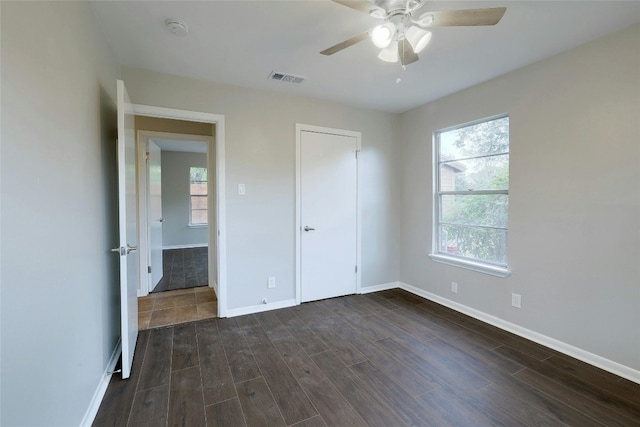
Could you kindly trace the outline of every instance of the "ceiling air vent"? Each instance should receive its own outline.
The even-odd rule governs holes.
[[[298,84],[302,82],[306,79],[306,77],[289,74],[277,72],[273,71],[269,76],[269,79],[274,80],[285,82],[294,83]]]

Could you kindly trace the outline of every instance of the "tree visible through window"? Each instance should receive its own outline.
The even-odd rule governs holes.
[[[190,167],[190,212],[189,225],[205,225],[208,223],[207,192],[207,168],[197,167]]]
[[[436,207],[434,251],[440,254],[505,267],[507,262],[508,205],[509,195],[509,117],[501,117],[435,132],[435,151],[437,160],[435,198]]]

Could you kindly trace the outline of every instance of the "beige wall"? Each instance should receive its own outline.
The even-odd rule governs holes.
[[[108,250],[118,244],[117,219],[117,179],[115,159],[115,96],[118,67],[107,46],[90,7],[86,2],[13,2],[1,1],[2,98],[1,158],[1,269],[2,294],[0,311],[1,351],[1,426],[79,426],[101,381],[120,336],[118,257]]]
[[[215,124],[179,120],[140,116],[135,116],[135,125],[136,131],[141,130],[172,133],[192,135],[197,135],[214,136],[214,132]]]
[[[123,68],[123,76],[133,103],[225,115],[227,254],[227,276],[228,310],[259,305],[265,296],[272,303],[294,299],[295,225],[295,123],[301,123],[362,132],[363,150],[360,157],[362,172],[362,286],[371,286],[396,281],[398,276],[398,206],[399,202],[397,160],[398,115],[355,108],[335,103],[218,84],[134,69]],[[276,289],[267,289],[268,276],[276,276]],[[236,189],[239,183],[246,184],[246,196],[239,196]]]
[[[408,284],[555,339],[636,370],[640,368],[640,25],[626,30],[410,111],[401,115],[402,153],[402,215],[400,279]],[[502,113],[510,115],[510,145],[509,262],[513,275],[503,279],[430,261],[427,255],[431,249],[432,199],[428,194],[432,188],[432,133],[439,129]],[[511,292],[522,294],[522,309],[511,308]],[[451,281],[458,282],[459,294],[449,291]]]

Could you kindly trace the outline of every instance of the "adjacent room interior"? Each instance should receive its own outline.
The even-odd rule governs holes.
[[[359,425],[504,425],[638,425],[640,421],[640,1],[340,1],[113,2],[0,1],[1,39],[0,376],[0,424],[9,426],[271,425],[294,426]]]
[[[141,235],[149,244],[141,246],[140,271],[147,271],[140,283],[138,290],[138,326],[140,330],[214,317],[217,312],[217,302],[214,286],[210,287],[209,262],[209,197],[215,198],[215,185],[208,184],[208,148],[213,145],[214,128],[211,124],[143,116],[135,116],[139,161],[139,169],[146,171],[138,181],[139,191],[139,204],[147,207],[140,210],[140,228],[147,231]],[[211,275],[215,283],[216,272],[215,268]],[[215,241],[211,257],[215,258]]]

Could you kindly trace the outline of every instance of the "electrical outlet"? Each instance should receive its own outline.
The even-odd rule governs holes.
[[[276,278],[272,276],[273,277],[268,277],[268,287],[269,289],[277,287],[276,286]]]
[[[455,282],[451,282],[451,292],[456,293],[458,293],[458,284]]]
[[[512,294],[512,306],[516,308],[521,308],[521,295],[513,293]]]

